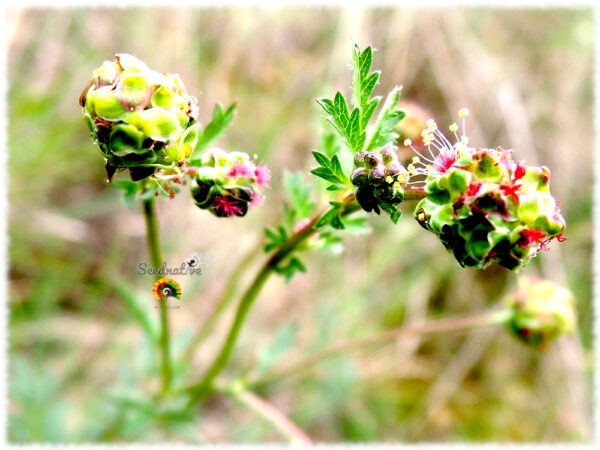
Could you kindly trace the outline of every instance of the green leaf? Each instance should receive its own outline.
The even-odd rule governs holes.
[[[367,146],[366,151],[370,151],[376,148],[383,146],[388,143],[394,141],[398,136],[393,130],[396,125],[404,118],[405,114],[402,110],[394,110],[400,98],[402,87],[396,87],[389,94],[378,117],[373,134]]]
[[[396,205],[391,204],[386,202],[380,202],[379,205],[381,209],[388,213],[390,216],[390,218],[395,225],[398,221],[401,216],[401,212]]]
[[[288,263],[284,265],[280,265],[276,266],[274,270],[278,273],[284,276],[286,283],[288,283],[292,280],[294,276],[298,271],[305,272],[307,271],[306,268],[299,258],[295,256],[290,258]]]
[[[360,109],[360,127],[361,133],[365,131],[369,121],[373,113],[380,101],[381,97],[370,98],[379,79],[380,75],[380,71],[370,72],[372,61],[372,48],[368,47],[361,52],[359,47],[355,43],[353,55],[354,69],[353,92],[353,104]]]
[[[366,138],[366,134],[361,130],[360,109],[356,107],[350,114],[347,103],[342,93],[338,91],[335,96],[333,101],[325,98],[317,99],[318,103],[327,114],[326,119],[332,124],[342,138],[344,142],[351,151],[355,153],[361,150]]]
[[[272,249],[280,247],[288,239],[288,235],[284,227],[280,225],[276,231],[269,227],[265,227],[265,233],[267,237],[267,242],[264,249],[266,253],[272,250]]]
[[[220,104],[216,104],[213,113],[213,118],[201,132],[197,143],[196,151],[202,151],[223,132],[232,120],[237,104],[233,103],[224,112]]]
[[[335,155],[330,159],[324,154],[317,151],[313,151],[314,157],[321,166],[311,170],[311,173],[335,184],[341,184],[345,186],[350,185],[350,180],[343,171],[341,164],[337,155]]]
[[[322,153],[317,151],[313,151],[312,153],[316,160],[320,165],[325,167],[329,167],[330,161],[330,160],[326,155]]]

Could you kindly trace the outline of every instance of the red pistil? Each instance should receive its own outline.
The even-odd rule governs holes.
[[[517,191],[521,188],[521,186],[521,185],[516,183],[510,186],[503,185],[499,187],[506,196],[510,196],[512,197],[514,201],[518,201],[519,199]]]
[[[521,161],[521,162],[517,164],[514,174],[513,181],[513,183],[518,180],[522,178],[525,175],[526,171],[523,161]]]
[[[529,229],[525,229],[521,231],[521,236],[523,240],[518,247],[525,248],[534,243],[540,244],[540,250],[544,251],[547,250],[546,243],[547,245],[548,239],[544,240],[546,234],[541,230],[535,229],[531,230]]]
[[[469,185],[467,194],[470,196],[472,196],[476,195],[479,191],[482,185],[481,181],[476,183],[472,183]]]
[[[212,200],[212,205],[219,216],[223,217],[224,216],[231,217],[237,215],[241,213],[241,209],[238,205],[237,200],[229,198],[225,196],[215,196]]]

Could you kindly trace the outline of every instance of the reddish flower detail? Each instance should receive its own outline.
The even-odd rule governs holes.
[[[475,182],[477,183],[472,183],[469,185],[467,194],[470,196],[472,196],[476,195],[479,191],[482,185],[482,183],[480,182]]]
[[[557,199],[555,206],[554,215],[553,213],[553,218],[558,221],[561,220],[562,216],[560,207],[560,203]],[[559,242],[563,242],[561,241],[559,240]]]
[[[442,174],[446,172],[457,160],[457,153],[453,151],[454,152],[446,151],[442,151],[437,156],[434,161],[433,168],[435,170]]]
[[[242,162],[238,161],[234,161],[229,172],[226,173],[225,177],[228,178],[238,179],[241,178],[248,178],[252,176],[252,172],[250,168]]]
[[[271,178],[271,174],[269,169],[265,166],[257,166],[254,172],[254,177],[255,175],[257,185],[260,187],[270,187],[268,184]]]
[[[251,207],[258,206],[262,204],[263,204],[264,198],[259,192],[254,191],[252,198],[249,205]]]
[[[521,186],[520,184],[514,184],[510,186],[503,185],[499,187],[506,196],[510,196],[514,199],[513,200],[518,202],[519,198],[517,193]]]
[[[525,174],[526,171],[523,160],[521,162],[517,164],[514,174],[513,183],[518,180],[522,178]]]
[[[230,217],[238,215],[242,212],[237,200],[229,198],[225,196],[214,196],[211,202],[212,207],[219,216],[223,217],[225,216]]]
[[[534,230],[527,229],[521,230],[521,236],[523,240],[519,245],[522,249],[527,247],[533,243],[538,243],[541,247],[540,249],[543,251],[547,250],[546,243],[549,241],[544,239],[546,235],[542,230],[532,229]]]

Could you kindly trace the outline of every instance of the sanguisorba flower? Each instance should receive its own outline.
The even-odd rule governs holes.
[[[141,179],[153,174],[156,169],[155,164],[171,164],[190,157],[198,142],[199,128],[197,122],[198,110],[196,97],[188,95],[179,74],[163,73],[152,70],[143,62],[131,55],[120,53],[115,56],[115,61],[106,61],[94,71],[80,98],[84,122],[88,125],[92,137],[106,160],[109,181],[117,170],[128,169],[133,180]]]
[[[559,208],[559,204],[549,192],[550,170],[544,166],[527,166],[522,162],[517,163],[512,160],[513,151],[498,147],[494,149],[469,147],[465,131],[465,120],[469,110],[463,109],[458,113],[462,119],[461,136],[457,133],[459,126],[454,123],[449,127],[455,138],[452,143],[438,128],[431,118],[422,133],[425,151],[419,152],[409,139],[404,143],[418,154],[407,168],[411,176],[408,186],[424,186],[428,196],[420,202],[415,210],[415,217],[422,226],[437,235],[447,249],[452,252],[462,267],[484,268],[494,261],[516,272],[541,250],[546,250],[549,242],[555,238],[562,242],[566,225]]]
[[[218,148],[212,148],[203,153],[201,157],[201,165],[198,169],[192,183],[191,190],[195,203],[199,208],[208,210],[218,217],[225,217],[244,216],[250,207],[260,204],[263,198],[261,189],[266,188],[270,179],[270,172],[267,166],[256,164],[256,157],[251,158],[244,152],[232,152],[228,153]]]
[[[518,288],[506,301],[511,314],[510,318],[507,323],[510,332],[518,339],[526,344],[535,348],[542,349],[550,342],[560,336],[574,331],[576,324],[575,299],[570,291],[550,281],[532,277],[523,277],[518,280]]]

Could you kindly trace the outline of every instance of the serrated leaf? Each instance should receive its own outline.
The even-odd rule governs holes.
[[[338,155],[334,155],[331,160],[331,163],[330,168],[334,175],[339,181],[341,183],[346,185],[350,183],[350,181],[343,171]]]

